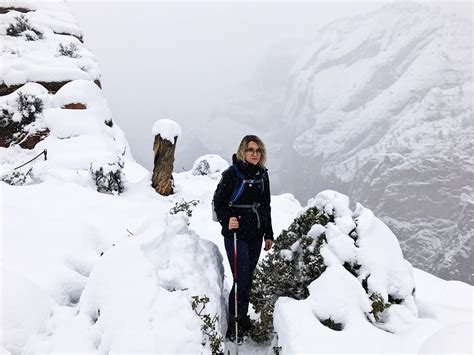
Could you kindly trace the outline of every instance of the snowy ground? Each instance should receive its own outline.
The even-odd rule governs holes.
[[[41,99],[45,108],[24,129],[28,134],[47,127],[50,134],[30,151],[15,145],[0,149],[0,174],[2,178],[13,173],[13,169],[47,148],[49,160],[37,160],[23,168],[23,186],[13,186],[1,181],[1,315],[0,352],[8,354],[39,353],[210,353],[210,347],[201,330],[202,321],[192,308],[192,296],[210,297],[203,314],[218,315],[221,321],[215,330],[217,335],[225,331],[227,299],[232,280],[218,225],[211,219],[211,199],[221,173],[228,163],[218,156],[199,157],[193,170],[174,174],[175,194],[165,197],[158,195],[150,185],[151,174],[133,160],[124,134],[114,121],[100,89],[91,80],[101,77],[95,59],[77,40],[56,33],[66,32],[80,37],[81,33],[62,7],[40,3],[38,10],[25,15],[44,36],[41,41],[25,41],[30,32],[2,43],[3,79],[8,84],[21,84],[28,80],[52,80],[75,79],[53,95],[37,83],[28,83],[18,90]],[[338,210],[335,224],[327,227],[324,259],[329,269],[310,285],[310,298],[298,301],[282,297],[277,303],[274,321],[283,353],[398,352],[423,353],[472,352],[472,287],[460,282],[444,281],[411,267],[404,261],[396,237],[368,210],[361,207],[352,213],[341,196],[333,192],[325,192],[309,203]],[[360,262],[362,273],[372,274],[367,289],[381,291],[383,296],[397,295],[405,302],[390,311],[392,317],[385,330],[373,326],[363,317],[369,306],[358,281],[342,270],[341,263],[348,260]],[[273,228],[276,236],[293,221],[303,207],[290,193],[272,197]],[[122,195],[97,193],[95,171],[99,168],[120,173],[124,183]],[[21,121],[18,91],[0,98],[0,105],[12,113],[11,121]],[[325,328],[317,318],[327,314],[339,317],[346,327],[339,333]],[[190,218],[183,213],[171,214],[170,210],[181,202],[199,200]],[[269,354],[272,347],[248,342],[239,351],[246,354]],[[76,43],[79,57],[57,57],[59,43]],[[354,215],[358,220],[359,245],[357,251],[348,234],[354,226]],[[154,126],[154,133],[177,135],[176,125]],[[0,21],[0,35],[4,35],[15,17],[11,12]],[[204,159],[210,164],[206,175],[198,175],[198,169]],[[31,1],[2,1],[5,6],[10,4],[35,6]],[[85,109],[71,110],[68,105],[82,103]],[[226,343],[226,350],[233,350],[233,344]],[[415,286],[416,298],[410,293]],[[62,70],[50,71],[59,65]],[[39,58],[38,66],[32,65]]]
[[[159,196],[150,186],[150,173],[130,161],[126,173],[131,179],[122,195],[101,194],[88,187],[73,182],[53,180],[26,186],[12,186],[2,183],[2,347],[12,353],[31,352],[198,352],[202,350],[199,318],[191,311],[191,296],[207,294],[211,300],[206,310],[225,319],[226,300],[231,278],[227,261],[223,257],[223,247],[218,224],[211,221],[210,201],[219,176],[196,176],[189,172],[175,174],[177,193],[169,197]],[[366,324],[342,332],[345,336],[320,326],[313,328],[315,318],[305,301],[282,300],[283,310],[277,323],[283,352],[369,352],[380,352],[381,343],[388,352],[411,352],[415,349],[428,353],[438,349],[449,352],[455,346],[464,351],[472,329],[472,287],[459,282],[442,280],[416,269],[415,278],[419,318],[416,323],[403,334],[393,335]],[[273,196],[272,203],[276,234],[291,222],[301,207],[290,195]],[[200,200],[189,220],[183,215],[169,215],[169,209],[182,200]],[[240,353],[265,354],[272,350],[267,346],[260,346],[249,342],[241,347]],[[226,343],[226,348],[233,349],[233,344]],[[371,339],[369,344],[359,339]]]
[[[222,258],[223,245],[218,224],[211,220],[210,202],[218,179],[205,176],[193,176],[191,172],[175,174],[177,193],[169,197],[159,196],[150,185],[150,173],[129,161],[126,175],[141,181],[128,183],[126,192],[119,196],[98,193],[89,187],[72,182],[51,179],[36,185],[12,186],[2,183],[2,343],[4,348],[13,353],[24,351],[64,352],[69,351],[147,351],[194,352],[201,347],[200,321],[191,309],[191,295],[207,295],[211,300],[205,309],[225,320],[226,294],[231,279],[227,261]],[[286,205],[293,209],[284,213],[275,208],[276,231],[293,219],[300,205],[289,195],[274,197],[275,206]],[[187,201],[200,199],[190,220],[182,214],[170,215],[168,210],[183,199]],[[224,266],[227,276],[224,282]]]

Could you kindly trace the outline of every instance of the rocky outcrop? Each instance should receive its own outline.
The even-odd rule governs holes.
[[[5,173],[0,179],[14,185],[34,184],[53,178],[82,184],[103,193],[114,194],[123,192],[125,188],[124,164],[131,157],[124,134],[112,120],[112,116],[101,90],[99,66],[94,56],[82,43],[82,32],[71,15],[63,0],[54,0],[45,2],[21,1],[22,11],[15,7],[15,1],[3,0],[4,11],[0,15],[0,108],[0,166]],[[33,159],[40,151],[48,152],[48,160]]]
[[[42,100],[22,89],[26,83],[35,83],[44,87],[49,94],[54,94],[67,84],[77,79],[87,79],[94,82],[100,89],[101,85],[98,65],[94,58],[87,48],[82,45],[83,36],[81,31],[66,9],[64,1],[53,1],[42,4],[32,1],[23,1],[19,7],[13,1],[5,1],[0,10],[0,35],[2,43],[0,55],[2,63],[2,68],[0,78],[0,94],[3,98],[0,102],[0,147],[7,147],[15,143],[25,149],[32,149],[50,133],[49,128],[34,123],[42,114],[44,104]],[[74,103],[64,108],[70,109],[85,108],[84,104]],[[51,67],[56,68],[52,73]]]

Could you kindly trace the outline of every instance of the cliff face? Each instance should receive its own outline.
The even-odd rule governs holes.
[[[415,265],[443,277],[461,279],[472,283],[470,251],[474,213],[471,182],[473,177],[472,122],[472,25],[455,18],[444,18],[435,10],[416,4],[392,4],[368,15],[331,23],[319,33],[315,44],[293,69],[290,89],[291,93],[285,114],[287,131],[292,130],[287,144],[293,144],[294,149],[285,159],[292,160],[294,156],[317,159],[322,178],[315,185],[333,184],[341,186],[355,199],[364,203],[379,214],[401,240],[403,249],[409,260]],[[292,181],[293,169],[287,169],[287,181]]]

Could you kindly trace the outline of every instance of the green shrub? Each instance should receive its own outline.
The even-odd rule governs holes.
[[[97,191],[101,193],[113,194],[116,193],[120,194],[124,191],[123,176],[122,167],[124,166],[119,163],[115,164],[111,164],[105,169],[101,166],[98,168],[94,168],[92,164],[91,165],[90,170],[97,187]]]
[[[385,310],[389,308],[391,304],[385,302],[382,296],[379,292],[373,292],[369,297],[372,303],[372,311],[370,312],[377,323],[383,321],[382,315]]]
[[[257,267],[250,292],[250,301],[253,305],[260,318],[250,334],[253,340],[257,342],[266,342],[270,340],[273,332],[273,313],[275,303],[279,297],[284,296],[300,299],[306,298],[309,294],[307,286],[322,274],[326,268],[319,251],[325,240],[325,233],[316,238],[311,237],[307,235],[313,225],[318,224],[325,226],[329,222],[334,220],[333,216],[327,214],[323,211],[319,211],[316,207],[311,207],[293,221],[288,230],[284,230],[276,240],[273,249]]]
[[[18,92],[14,105],[11,106],[7,105],[2,105],[0,113],[0,135],[4,138],[7,145],[21,141],[28,133],[25,127],[37,120],[41,115],[43,113],[44,105],[43,101],[38,97],[32,94]]]
[[[23,126],[25,126],[35,121],[38,116],[42,113],[44,108],[44,104],[42,100],[38,97],[34,95],[30,94],[25,94],[19,91],[17,99],[18,110],[22,117],[21,122]]]
[[[193,207],[197,206],[197,204],[201,201],[197,200],[192,200],[188,202],[187,202],[183,199],[182,198],[181,202],[176,202],[174,207],[170,209],[169,213],[172,214],[176,214],[180,212],[185,212],[188,217],[192,217]]]
[[[206,160],[201,160],[198,165],[192,170],[192,174],[195,175],[209,175],[210,167],[210,165],[208,161]]]
[[[75,43],[71,43],[68,45],[63,45],[62,42],[59,46],[58,51],[60,55],[65,56],[72,58],[78,58],[81,56],[76,52],[78,52],[78,48]]]
[[[329,319],[322,320],[321,323],[327,327],[333,330],[337,331],[341,331],[343,328],[342,324],[334,322],[331,318],[327,318]]]
[[[30,169],[25,173],[24,173],[18,170],[15,170],[2,176],[1,180],[11,185],[25,185],[31,183],[32,181],[31,173],[32,169]]]
[[[16,22],[11,24],[7,27],[7,35],[15,37],[25,36],[27,41],[33,41],[38,40],[43,38],[43,34],[38,30],[32,27],[28,19],[23,15],[17,16],[14,18]]]
[[[192,296],[193,301],[192,304],[192,308],[202,321],[201,330],[203,334],[203,346],[205,346],[208,342],[213,354],[223,353],[223,348],[224,340],[221,334],[218,330],[219,320],[219,316],[216,314],[211,317],[209,314],[202,314],[205,308],[207,303],[209,302],[209,298],[205,295],[202,297],[196,296]]]

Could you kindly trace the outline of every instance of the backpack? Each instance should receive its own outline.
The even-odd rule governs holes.
[[[264,188],[264,179],[263,174],[261,179],[257,180],[251,179],[246,180],[244,176],[235,164],[231,165],[234,170],[237,176],[238,180],[237,184],[232,194],[229,203],[229,207],[234,206],[238,207],[238,205],[234,205],[244,192],[246,184],[250,184],[261,183],[261,191],[263,194]],[[214,222],[219,222],[217,215],[215,211],[214,202],[214,197],[212,203],[212,218]]]

